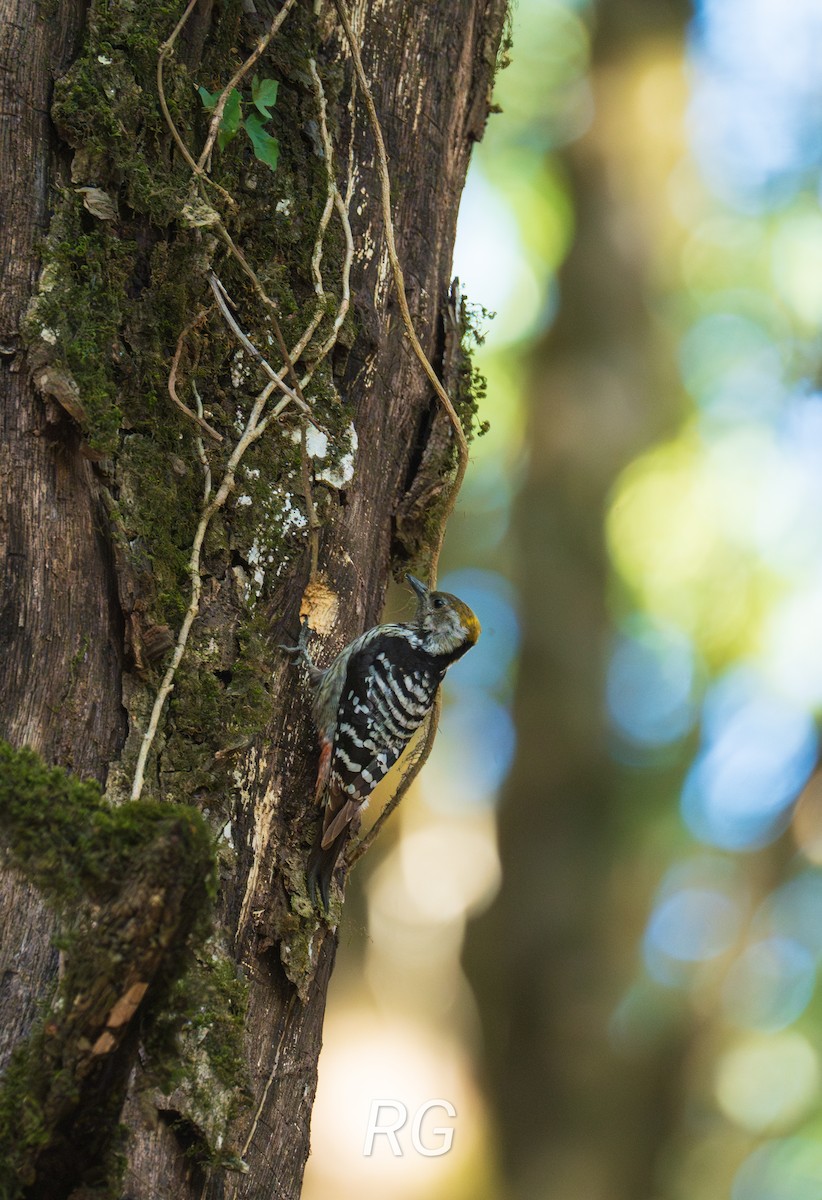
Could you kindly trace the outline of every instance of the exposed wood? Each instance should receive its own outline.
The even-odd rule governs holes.
[[[0,400],[0,548],[3,564],[0,607],[0,735],[17,745],[30,745],[47,759],[104,782],[107,763],[121,746],[125,731],[119,676],[122,651],[122,618],[115,604],[111,550],[91,463],[80,453],[80,442],[60,408],[37,397],[28,377],[18,329],[38,274],[38,244],[48,228],[51,187],[61,163],[48,115],[53,80],[73,58],[79,43],[86,4],[62,2],[52,17],[26,0],[7,0],[0,29],[0,212],[0,273]],[[32,1020],[38,997],[56,969],[52,919],[31,889],[15,876],[0,880],[0,1065]]]

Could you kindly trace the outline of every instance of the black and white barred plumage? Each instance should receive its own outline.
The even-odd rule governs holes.
[[[447,668],[475,644],[481,630],[476,617],[466,604],[448,593],[432,592],[410,574],[407,578],[419,598],[414,622],[382,625],[370,629],[348,645],[324,672],[311,663],[302,640],[298,651],[307,661],[310,679],[315,688],[312,709],[321,747],[316,799],[324,805],[323,829],[309,864],[308,885],[313,898],[318,887],[324,907],[328,908],[331,877],[352,823],[375,786],[391,768],[429,712]]]

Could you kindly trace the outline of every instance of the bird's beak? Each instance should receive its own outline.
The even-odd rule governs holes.
[[[427,586],[410,573],[406,573],[405,578],[410,587],[414,590],[421,602],[427,598],[429,590]]]

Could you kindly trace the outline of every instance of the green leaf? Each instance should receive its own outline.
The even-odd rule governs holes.
[[[237,89],[233,88],[229,96],[224,109],[217,140],[220,151],[224,150],[236,135],[240,126],[242,111],[241,96]]]
[[[278,160],[279,148],[278,140],[263,129],[264,119],[256,113],[252,112],[245,120],[243,124],[252,145],[256,158],[269,166],[272,171],[276,170]]]
[[[227,146],[237,133],[241,123],[242,107],[240,92],[235,87],[230,94],[225,105],[218,134],[218,146],[222,151]],[[204,107],[209,113],[214,111],[223,91],[211,93],[203,85],[197,89]]]
[[[221,92],[210,93],[204,86],[200,86],[198,90],[203,106],[207,111],[211,111],[215,108]]]
[[[252,82],[252,99],[255,106],[262,115],[268,120],[271,116],[270,108],[276,103],[279,84],[277,80],[269,79],[259,80],[259,76],[255,75]]]

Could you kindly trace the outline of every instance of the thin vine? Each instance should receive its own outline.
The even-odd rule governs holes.
[[[148,726],[142,739],[132,789],[133,800],[141,795],[147,758],[153,744],[165,700],[172,689],[199,606],[201,590],[200,555],[208,524],[233,489],[236,470],[245,451],[290,402],[302,411],[301,449],[303,482],[309,519],[312,579],[317,572],[318,526],[307,462],[305,421],[314,421],[303,393],[320,363],[333,349],[350,306],[350,273],[354,255],[354,243],[348,215],[353,191],[353,165],[350,160],[345,199],[341,196],[335,177],[333,148],[328,128],[325,94],[315,61],[310,59],[309,70],[315,94],[327,175],[327,194],[310,263],[318,305],[305,330],[290,352],[285,345],[276,316],[276,304],[267,294],[251,265],[228,231],[220,214],[212,209],[208,221],[251,282],[258,297],[269,310],[284,365],[283,374],[273,369],[235,319],[225,287],[212,271],[208,279],[223,320],[244,350],[259,364],[270,380],[257,398],[213,499],[206,494],[189,561],[191,596],[170,663],[156,696]],[[411,315],[394,231],[389,166],[382,130],[345,0],[333,0],[344,30],[375,141],[386,245],[406,336],[450,421],[457,449],[457,465],[440,520],[440,526],[430,561],[430,583],[434,585],[447,521],[453,511],[467,469],[468,445],[456,409],[421,345]],[[296,0],[287,0],[272,20],[269,29],[223,89],[212,109],[207,138],[197,160],[185,144],[170,115],[162,81],[164,65],[198,0],[191,0],[158,56],[157,79],[161,110],[175,141],[199,186],[211,185],[233,209],[237,202],[209,176],[209,163],[228,99],[274,38]],[[341,283],[341,296],[332,329],[303,378],[298,380],[295,367],[319,328],[325,309],[326,296],[321,267],[325,232],[335,208],[342,225],[346,246]],[[351,848],[346,859],[351,866],[366,852],[419,773],[432,750],[440,712],[439,696],[431,710],[420,746],[409,762],[398,788],[369,833]],[[197,416],[178,398],[174,384],[185,330],[178,345],[168,383],[172,399],[211,434],[215,432],[204,422],[199,395]],[[262,416],[268,398],[276,388],[284,397],[266,416]],[[205,452],[198,437],[198,453],[203,461]],[[288,385],[282,375],[291,374],[294,386]]]
[[[350,273],[355,251],[348,213],[353,188],[350,174],[344,201],[336,183],[323,87],[313,59],[310,68],[318,109],[319,123],[326,156],[327,198],[312,256],[312,265],[318,302],[317,311],[291,351],[285,344],[277,318],[275,302],[269,297],[241,248],[236,245],[218,212],[212,209],[197,221],[214,229],[249,280],[262,303],[266,305],[284,363],[283,371],[275,370],[241,327],[232,311],[233,305],[220,278],[211,270],[207,279],[221,317],[241,348],[259,365],[269,380],[256,398],[242,432],[227,461],[220,484],[212,495],[210,468],[201,436],[196,438],[197,453],[206,475],[202,507],[188,562],[190,598],[168,667],[157,691],[147,725],[140,743],[131,789],[131,800],[138,800],[143,792],[147,760],[153,746],[165,703],[174,686],[175,677],[186,650],[191,629],[199,613],[202,585],[200,570],[203,542],[211,521],[233,491],[237,470],[244,455],[290,403],[303,414],[302,444],[305,455],[305,422],[317,425],[303,391],[321,363],[335,345],[350,305]],[[213,185],[226,202],[236,208],[236,201],[209,176],[209,163],[227,99],[272,41],[296,0],[286,0],[264,36],[226,86],[213,107],[207,139],[197,161],[185,143],[171,118],[164,90],[164,65],[198,0],[191,0],[169,38],[159,48],[157,80],[161,109],[172,136],[191,170],[196,186]],[[336,209],[344,233],[346,250],[341,272],[340,299],[331,331],[302,379],[298,377],[295,365],[310,343],[326,310],[326,295],[320,269],[324,239],[331,213]],[[196,414],[178,395],[176,383],[183,344],[204,315],[203,311],[181,332],[167,379],[170,398],[213,440],[223,439],[205,420],[200,395],[192,383],[197,405]],[[304,477],[312,547],[312,563],[316,564],[318,524],[306,466]],[[266,405],[274,391],[281,392],[281,399],[266,413]],[[293,386],[286,382],[285,374],[292,376]]]

